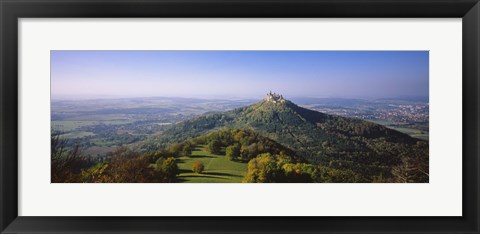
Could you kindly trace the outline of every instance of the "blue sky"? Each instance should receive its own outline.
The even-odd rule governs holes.
[[[429,84],[429,51],[51,51],[51,91],[53,99],[144,97],[158,96],[212,98],[261,98],[270,90],[282,94],[286,97],[332,97],[355,98],[378,98],[404,96],[428,96]]]

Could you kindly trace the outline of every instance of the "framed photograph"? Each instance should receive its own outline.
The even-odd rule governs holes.
[[[412,233],[431,232],[478,233],[479,125],[479,5],[477,0],[354,1],[338,0],[293,1],[289,0],[255,1],[168,1],[164,0],[134,1],[47,0],[27,1],[1,1],[0,158],[1,174],[0,233],[155,233],[260,232],[317,233],[359,232]]]

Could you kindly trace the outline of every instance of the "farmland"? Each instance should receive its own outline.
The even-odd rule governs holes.
[[[253,102],[252,100],[219,100],[176,98],[160,98],[101,99],[85,100],[52,100],[51,130],[59,134],[68,141],[70,147],[79,144],[86,156],[103,157],[121,145],[128,146],[133,148],[152,136],[159,135],[171,125],[196,116],[209,112],[229,110]]]

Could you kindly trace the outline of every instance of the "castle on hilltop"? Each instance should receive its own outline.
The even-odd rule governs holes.
[[[274,93],[273,93],[270,91],[267,95],[266,99],[268,102],[279,103],[285,103],[285,100],[282,95]]]

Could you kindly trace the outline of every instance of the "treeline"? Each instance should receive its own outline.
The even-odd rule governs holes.
[[[264,153],[249,161],[246,175],[243,179],[243,182],[250,183],[349,183],[360,182],[359,175],[349,170],[338,170],[327,167],[305,163],[294,162],[292,159],[283,155],[273,155],[269,153]]]
[[[174,143],[182,142],[199,136],[206,133],[210,129],[224,126],[226,122],[232,121],[232,118],[228,116],[220,114],[209,114],[206,115],[186,120],[174,125],[170,126],[166,129],[164,133],[158,136],[152,138],[142,146],[142,150],[147,151],[156,150],[164,148]]]
[[[249,183],[424,183],[429,181],[428,166],[428,161],[426,164],[421,158],[413,156],[411,157],[402,157],[399,164],[392,167],[385,167],[384,172],[377,175],[368,176],[352,170],[348,167],[341,167],[342,162],[336,162],[340,164],[340,167],[331,164],[327,166],[295,162],[290,158],[283,155],[273,155],[269,153],[264,153],[249,161],[247,171],[243,181]]]
[[[232,129],[226,128],[203,135],[183,142],[178,144],[172,144],[167,149],[172,155],[179,156],[187,155],[195,145],[207,145],[207,149],[210,153],[217,154],[225,154],[230,160],[234,161],[247,162],[252,159],[263,153],[268,153],[282,155],[286,155],[296,161],[302,161],[302,159],[296,155],[294,151],[280,144],[253,131],[245,129]]]

